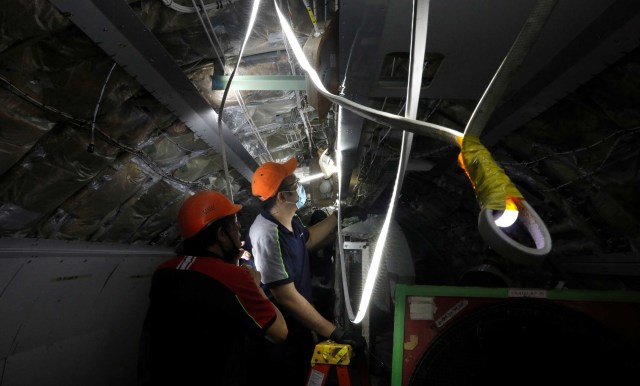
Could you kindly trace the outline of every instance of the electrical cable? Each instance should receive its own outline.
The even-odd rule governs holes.
[[[623,134],[615,140],[612,146],[608,150],[606,155],[599,164],[596,169],[588,172],[583,172],[581,168],[576,169],[582,174],[573,179],[557,186],[547,189],[541,190],[544,192],[555,191],[560,189],[565,186],[569,185],[578,181],[594,175],[598,173],[602,169],[604,165],[611,156],[614,150],[620,142],[624,137],[633,133],[637,128]]]
[[[91,135],[90,142],[87,149],[89,153],[95,153],[94,133],[95,127],[95,123],[98,111],[106,86],[117,63],[114,62],[105,80],[103,85],[96,105],[94,111],[93,118],[91,126]]]
[[[246,34],[238,56],[238,58],[234,68],[230,75],[223,94],[218,115],[218,132],[221,144],[224,168],[226,179],[228,193],[228,197],[233,201],[233,195],[229,179],[228,164],[226,158],[226,153],[223,136],[222,127],[222,115],[226,98],[228,93],[234,76],[241,61],[242,55],[252,31],[260,4],[260,0],[254,0],[253,6]]]
[[[217,37],[204,8],[203,0],[199,0],[202,6],[202,11],[204,14],[204,18],[202,17],[200,8],[196,5],[195,0],[192,0],[192,4],[197,12],[198,17],[204,29],[206,35],[211,45],[214,50],[224,72],[225,69],[225,61],[223,61],[223,55],[219,52],[210,35],[204,20],[206,18],[209,25],[218,42]],[[227,192],[227,196],[233,201],[233,193],[231,187],[226,156],[225,142],[222,133],[221,126],[222,108],[224,104],[224,97],[225,99],[227,90],[225,90],[225,94],[222,101],[222,105],[218,114],[218,132],[221,145],[223,162]],[[219,47],[222,51],[222,46]]]
[[[210,18],[206,17],[207,24],[208,24],[212,34],[217,43],[218,46],[220,50],[220,54],[216,49],[216,52],[219,58],[221,57],[224,61],[221,60],[221,65],[223,69],[223,72],[226,67],[226,59],[224,55],[224,49],[216,33],[214,28],[211,23]],[[205,4],[204,6],[203,0],[199,0],[202,7],[204,10]],[[213,42],[209,39],[212,45],[213,45]],[[216,48],[214,44],[214,46],[214,51]],[[206,32],[206,28],[205,26],[205,30]],[[201,11],[204,12],[206,11]]]
[[[223,131],[222,116],[225,102],[234,76],[241,61],[242,56],[248,40],[252,31],[260,4],[260,0],[254,0],[252,10],[245,37],[239,53],[237,61],[233,70],[230,75],[225,88],[218,113],[217,122],[219,139],[221,144],[221,148],[227,193],[227,195],[233,202],[233,193],[231,185],[226,152],[226,148],[224,140]],[[210,35],[206,25],[200,12],[204,12],[208,23],[211,29],[213,35],[222,50],[222,47],[218,39],[214,29],[210,22],[206,13],[206,5],[200,0],[201,7],[196,6],[195,0],[191,0],[195,11],[196,11],[210,43],[215,51],[221,63],[223,69],[225,69],[225,64],[222,60],[223,55],[219,53]]]
[[[90,126],[92,122],[79,118],[77,118],[68,113],[58,109],[50,105],[46,105],[40,101],[32,97],[28,94],[20,89],[4,76],[0,75],[0,79],[4,84],[5,89],[29,103],[30,103],[46,111],[51,112],[63,118],[68,122],[78,127]]]
[[[174,0],[163,0],[163,3],[170,8],[178,12],[185,13],[193,13],[198,12],[198,7],[190,7],[181,5],[174,2]],[[204,10],[207,11],[213,9],[221,9],[221,1],[217,0],[215,4],[211,3],[204,6]],[[227,0],[228,3],[232,3],[232,1],[239,1],[237,0]]]
[[[195,0],[192,0],[194,7],[197,11],[197,15],[204,29],[204,31],[211,45],[214,50],[217,57],[224,71],[225,65],[223,53],[219,52],[210,35],[206,25],[203,17],[200,12],[200,7],[196,6]],[[204,10],[205,16],[208,22],[208,16]],[[222,51],[222,47],[220,44],[220,48]],[[213,33],[213,27],[211,27],[212,31]],[[209,21],[209,25],[211,25],[210,23]],[[217,41],[217,36],[216,39]]]
[[[569,150],[568,151],[556,152],[540,157],[530,161],[516,162],[501,162],[500,165],[511,166],[529,166],[538,163],[547,159],[559,156],[573,154],[589,150],[603,143],[610,138],[618,135],[625,136],[633,133],[640,130],[640,125],[632,128],[616,130],[616,131],[608,135],[600,140],[589,145],[581,148]]]
[[[213,48],[224,72],[226,72],[226,58],[224,55],[224,49],[215,31],[215,30],[206,14],[204,18],[199,14],[206,8],[202,0],[199,0],[202,7],[197,7],[195,0],[191,0],[194,5],[194,9],[198,10],[198,16],[209,41]],[[250,125],[251,129],[256,133],[258,140],[263,147],[267,154],[269,159],[273,160],[268,148],[258,133],[257,129],[247,110],[246,106],[239,92],[234,89],[234,94],[242,111]],[[205,19],[211,31],[210,35],[206,25],[205,24],[204,19]],[[215,39],[216,43],[213,42],[211,35]]]
[[[166,173],[163,168],[159,166],[145,154],[141,151],[129,147],[112,138],[98,127],[95,127],[95,131],[109,144],[133,155],[140,159],[143,163],[149,167],[149,170],[166,180],[171,181],[179,185],[192,188],[201,188],[205,185],[199,182],[192,182],[183,180]],[[92,125],[90,121],[75,117],[68,113],[60,110],[50,105],[46,105],[32,97],[17,87],[6,78],[0,75],[0,80],[5,83],[5,88],[13,94],[34,105],[46,111],[54,113],[65,119],[65,121],[79,128],[87,128],[91,129]]]
[[[314,12],[308,0],[303,0],[303,2],[307,10],[310,19],[314,28],[315,34],[315,36],[319,36],[321,34],[318,28],[316,19],[314,15]]]
[[[300,95],[300,92],[296,90],[294,93],[296,101],[298,107],[294,110],[297,110],[299,114],[307,136],[309,143],[309,152],[312,158],[314,154],[313,149],[312,130],[310,128],[310,123],[308,123],[308,118],[306,112],[301,109],[302,103],[302,99]],[[287,39],[283,37],[283,44],[285,48],[285,52],[287,53],[288,62],[291,68],[292,76],[297,74],[294,62],[292,57],[290,53],[290,48],[287,43]]]

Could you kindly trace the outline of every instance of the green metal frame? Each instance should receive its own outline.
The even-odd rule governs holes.
[[[509,298],[509,291],[518,290],[514,288],[455,287],[449,286],[429,286],[396,284],[395,290],[394,330],[393,341],[391,386],[401,386],[402,382],[405,314],[406,306],[406,300],[408,296],[424,296],[433,297],[437,296],[464,297],[505,298]],[[546,299],[555,300],[584,301],[624,302],[633,303],[640,303],[640,292],[622,291],[604,291],[560,289],[556,290],[532,289],[521,289],[525,291],[544,291]]]
[[[306,90],[307,88],[306,76],[288,75],[234,75],[232,83],[231,89],[238,90]],[[224,90],[229,80],[230,76],[220,75],[212,75],[212,90]]]

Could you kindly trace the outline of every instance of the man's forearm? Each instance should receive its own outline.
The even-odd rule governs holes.
[[[272,289],[272,293],[275,295],[278,305],[290,312],[299,321],[306,327],[311,330],[324,337],[329,337],[336,327],[333,323],[324,318],[314,307],[310,302],[296,291],[280,291],[280,294]]]
[[[320,222],[308,228],[310,235],[309,239],[307,243],[307,248],[311,250],[317,249],[319,247],[324,245],[324,243],[329,237],[334,235],[334,232],[337,225],[337,215],[335,212]]]

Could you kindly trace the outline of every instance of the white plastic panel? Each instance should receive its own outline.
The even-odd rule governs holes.
[[[73,243],[48,240],[0,240],[0,357],[5,363],[0,368],[1,386],[27,385],[135,385],[139,334],[148,303],[148,293],[151,275],[157,265],[173,256],[173,252],[166,248],[127,246],[98,243]]]

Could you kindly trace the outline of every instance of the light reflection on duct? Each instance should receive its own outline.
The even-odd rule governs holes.
[[[301,178],[300,177],[298,183],[305,183],[322,178],[325,176],[323,173],[316,173],[318,174],[311,175]]]
[[[328,178],[337,173],[338,168],[333,159],[327,154],[329,149],[325,149],[320,156],[319,161],[319,165],[325,178]]]

